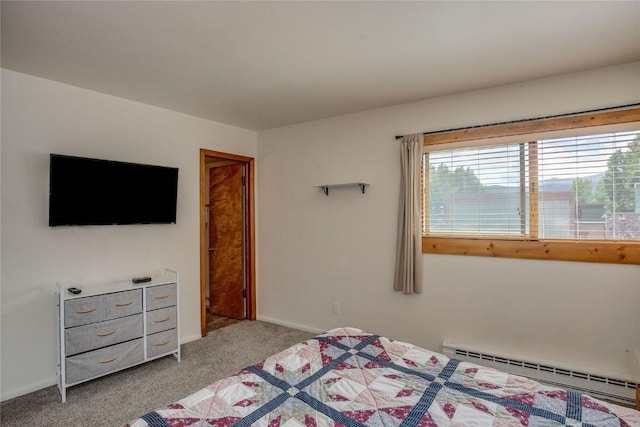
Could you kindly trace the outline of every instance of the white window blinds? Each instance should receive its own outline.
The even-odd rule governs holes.
[[[424,176],[425,186],[425,235],[451,235],[464,237],[491,236],[520,239],[640,240],[640,131],[624,131],[499,145],[444,149],[431,148],[425,155],[424,168],[429,170]],[[537,218],[534,228],[530,226],[530,218]]]
[[[538,143],[539,163],[539,183],[538,194],[540,217],[539,229],[541,238],[613,240],[640,240],[640,133],[635,131],[591,135],[569,138],[543,140]]]
[[[429,172],[429,233],[454,233],[486,235],[522,236],[527,233],[526,221],[527,197],[527,172],[528,154],[523,143],[506,145],[476,147],[428,152]]]

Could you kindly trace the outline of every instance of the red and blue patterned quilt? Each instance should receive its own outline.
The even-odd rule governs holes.
[[[640,426],[640,412],[594,399],[586,395],[544,385],[532,380],[449,358],[407,343],[396,341],[353,328],[338,328],[289,348],[160,410],[152,411],[131,423],[129,427],[228,426],[241,427],[256,425],[268,427],[335,426],[361,427],[458,426]]]

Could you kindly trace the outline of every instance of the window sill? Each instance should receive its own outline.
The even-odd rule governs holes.
[[[586,240],[582,241],[564,240],[529,241],[486,238],[448,238],[424,236],[422,240],[422,253],[513,258],[586,262],[640,265],[640,242],[631,241],[621,242]]]

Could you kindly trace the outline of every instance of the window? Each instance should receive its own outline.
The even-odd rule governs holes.
[[[640,264],[640,109],[621,111],[477,128],[468,130],[425,135],[425,151],[423,165],[423,252],[474,255]]]

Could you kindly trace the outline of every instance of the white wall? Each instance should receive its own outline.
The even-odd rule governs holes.
[[[424,255],[424,294],[409,296],[392,291],[399,182],[399,153],[395,135],[586,110],[640,101],[640,62],[627,65],[455,95],[271,130],[258,133],[259,191],[259,281],[258,318],[312,329],[325,329],[348,324],[440,351],[445,340],[583,367],[624,377],[640,377],[634,368],[634,350],[640,348],[640,266],[632,266],[437,255]],[[363,196],[357,188],[335,189],[327,197],[312,185],[359,181],[372,183]],[[341,303],[341,315],[331,315],[332,302]]]
[[[166,267],[178,270],[181,277],[181,333],[183,341],[200,337],[199,254],[199,149],[203,148],[255,157],[257,136],[254,132],[10,71],[2,70],[1,236],[1,386],[2,400],[55,383],[56,364],[55,282],[86,284],[122,279],[159,271]],[[86,227],[48,227],[48,171],[49,153],[55,153],[179,167],[177,224]]]

